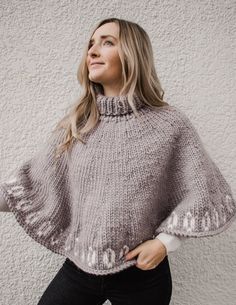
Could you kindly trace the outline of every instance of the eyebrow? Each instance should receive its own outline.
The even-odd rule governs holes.
[[[110,35],[101,35],[100,38],[105,39],[103,38],[111,37],[115,39],[116,40],[117,40],[114,36]],[[94,40],[94,38],[90,39],[89,43],[93,42]]]

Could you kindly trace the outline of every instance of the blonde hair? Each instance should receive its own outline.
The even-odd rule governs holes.
[[[115,22],[118,26],[119,30],[118,51],[122,66],[122,88],[119,95],[128,95],[128,101],[136,116],[139,116],[133,103],[133,95],[136,94],[142,101],[148,105],[158,107],[170,105],[163,100],[164,92],[162,88],[155,69],[152,46],[148,35],[144,29],[136,23],[122,19],[114,18],[108,18],[99,22],[93,31],[90,37],[91,38],[96,29],[106,23]],[[67,150],[71,146],[74,139],[77,139],[84,144],[86,144],[82,138],[83,134],[87,133],[95,127],[99,120],[99,112],[96,103],[96,92],[104,93],[102,85],[91,81],[88,76],[87,57],[89,46],[89,41],[84,50],[77,74],[77,78],[82,88],[82,93],[80,97],[66,116],[57,123],[55,131],[64,127],[65,135],[64,142],[60,143],[57,148],[57,155]]]

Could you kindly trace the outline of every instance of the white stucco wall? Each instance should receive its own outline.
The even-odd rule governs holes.
[[[165,97],[169,104],[177,105],[191,118],[212,158],[218,165],[236,195],[236,107],[235,103],[236,91],[236,1],[195,1],[151,1],[57,1],[1,0],[0,9],[0,49],[1,53],[0,86],[0,127],[1,163],[0,178],[2,182],[20,161],[26,160],[37,150],[41,142],[58,119],[62,117],[67,107],[78,97],[79,89],[76,78],[76,74],[83,47],[93,26],[103,18],[115,16],[139,23],[148,33],[152,41],[158,75],[165,91]],[[173,281],[172,305],[235,305],[236,291],[236,224],[234,223],[228,230],[212,238],[189,239],[176,252],[169,255]],[[0,266],[0,304],[32,305],[36,303],[66,258],[54,254],[31,239],[18,224],[11,213],[0,213],[0,249],[1,253]]]

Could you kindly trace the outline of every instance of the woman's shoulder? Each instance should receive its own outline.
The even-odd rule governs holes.
[[[66,129],[62,127],[57,127],[52,130],[51,131],[49,135],[46,139],[46,142],[47,144],[55,146],[55,145],[60,143],[64,140],[65,140],[66,133]]]
[[[168,104],[160,107],[155,107],[154,110],[155,112],[164,114],[166,120],[171,123],[171,125],[175,126],[175,127],[179,126],[181,127],[188,126],[192,125],[191,121],[189,117],[179,106],[173,105]]]

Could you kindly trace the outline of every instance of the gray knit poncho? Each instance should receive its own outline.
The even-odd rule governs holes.
[[[52,251],[69,258],[80,268],[89,273],[100,275],[115,273],[136,264],[136,259],[124,262],[124,255],[146,240],[153,239],[160,232],[189,237],[201,237],[217,234],[227,229],[236,217],[236,204],[229,185],[205,149],[195,128],[186,115],[175,106],[151,107],[135,96],[134,101],[140,117],[136,118],[128,103],[127,96],[109,97],[99,94],[96,101],[100,116],[99,122],[94,129],[84,136],[85,144],[76,140],[70,150],[62,154],[60,158],[54,159],[55,148],[62,140],[65,134],[64,129],[51,133],[37,153],[28,161],[23,163],[16,169],[8,180],[0,185],[0,189],[9,207],[24,230],[36,241]]]

